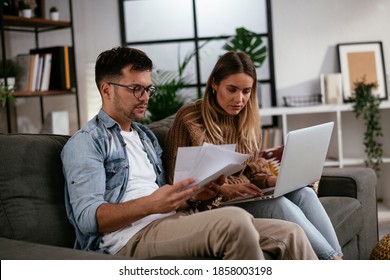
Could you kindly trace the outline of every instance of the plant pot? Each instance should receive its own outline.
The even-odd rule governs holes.
[[[22,10],[22,16],[26,18],[31,18],[32,16],[32,10],[30,9],[26,9]]]
[[[10,89],[14,87],[15,87],[15,77],[7,77],[7,84],[9,89],[10,87]],[[4,83],[5,85],[5,80],[4,78],[0,78],[0,83]]]
[[[53,20],[58,21],[59,19],[59,12],[50,12],[50,19]]]

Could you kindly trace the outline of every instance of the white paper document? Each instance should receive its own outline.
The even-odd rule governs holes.
[[[189,178],[194,178],[195,182],[189,186],[196,186],[194,185],[204,186],[222,175],[228,176],[240,171],[245,167],[243,163],[251,156],[235,152],[236,144],[226,145],[215,145],[204,142],[203,146],[185,147],[179,147],[178,150],[176,161],[174,177],[174,183]]]

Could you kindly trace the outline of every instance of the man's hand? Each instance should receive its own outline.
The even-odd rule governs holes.
[[[186,179],[172,185],[166,185],[161,187],[154,192],[149,196],[149,203],[154,206],[153,213],[167,213],[176,210],[187,200],[195,193],[199,190],[200,186],[194,186],[189,188],[185,188],[190,184],[194,183],[194,179]]]
[[[140,198],[121,203],[104,203],[99,206],[97,210],[96,217],[98,224],[98,230],[101,232],[112,232],[124,227],[128,226],[132,223],[152,214],[161,214],[170,212],[178,209],[180,206],[185,204],[185,201],[189,199],[191,195],[199,190],[199,186],[195,186],[190,188],[185,188],[194,182],[194,179],[187,179],[172,185],[166,185],[159,188],[151,194]]]
[[[213,181],[192,196],[192,199],[196,201],[205,201],[213,198],[217,196],[220,191],[221,186],[225,183],[226,177],[222,174],[219,178],[214,181]]]

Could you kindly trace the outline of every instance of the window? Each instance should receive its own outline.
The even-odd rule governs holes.
[[[227,39],[235,34],[235,28],[243,27],[261,36],[268,50],[266,59],[262,66],[258,69],[260,100],[261,105],[265,107],[276,106],[276,101],[273,56],[271,11],[271,0],[139,0],[119,0],[120,5],[121,31],[122,45],[141,49],[147,53],[153,61],[156,69],[177,71],[178,65],[188,53],[192,52],[198,47],[207,42],[192,59],[185,71],[185,75],[188,79],[190,85],[180,93],[191,99],[199,98],[211,71],[219,56],[226,52],[222,48]]]

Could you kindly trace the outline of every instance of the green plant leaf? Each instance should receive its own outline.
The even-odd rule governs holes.
[[[189,84],[188,78],[184,76],[184,72],[191,60],[201,48],[202,48],[210,41],[206,41],[193,51],[186,54],[183,61],[180,61],[180,48],[178,54],[178,71],[172,71],[159,69],[152,73],[152,82],[157,88],[157,94],[149,99],[148,108],[149,115],[145,122],[147,123],[157,121],[176,113],[178,109],[184,105],[185,101],[178,93]]]
[[[241,51],[246,53],[252,60],[256,68],[260,67],[266,59],[267,53],[267,49],[264,45],[262,40],[260,36],[255,33],[248,30],[242,27],[236,29],[236,35],[228,39],[228,41],[224,44],[223,49],[229,51]]]

